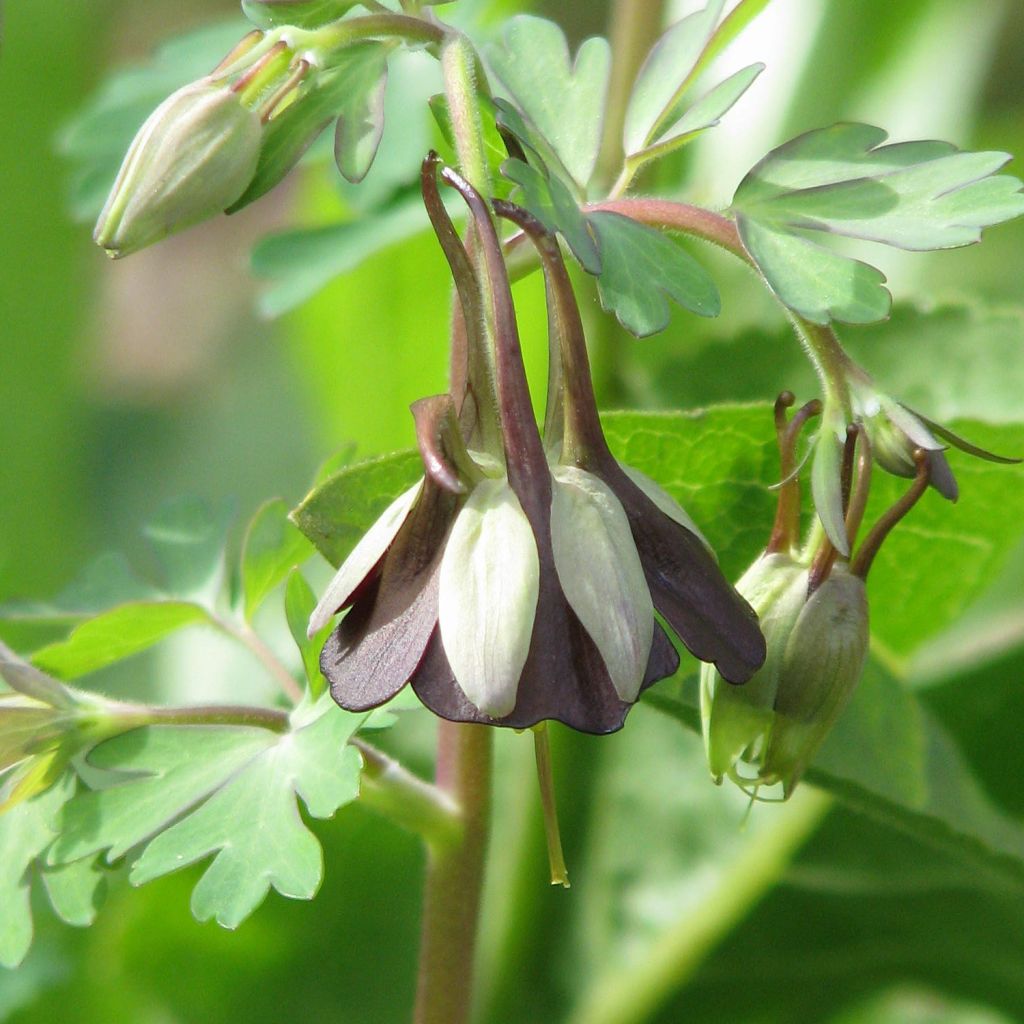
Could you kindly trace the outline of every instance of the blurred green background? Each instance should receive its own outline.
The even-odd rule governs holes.
[[[112,547],[137,553],[137,528],[171,496],[196,495],[249,514],[270,495],[298,500],[324,457],[351,444],[370,454],[410,443],[408,403],[445,388],[446,272],[428,237],[376,256],[283,319],[267,322],[255,312],[261,286],[246,268],[252,243],[274,228],[330,220],[338,206],[332,179],[315,161],[261,202],[117,264],[109,263],[68,213],[69,168],[57,153],[61,128],[112,67],[144,58],[166,36],[216,18],[239,16],[234,0],[21,1],[8,5],[0,70],[0,353],[0,599],[45,597],[66,584],[94,554]],[[38,945],[20,971],[0,975],[0,1019],[21,1022],[333,1021],[366,1024],[401,1022],[412,997],[421,857],[417,842],[356,807],[319,829],[328,861],[324,890],[309,906],[273,898],[235,935],[192,922],[187,908],[191,877],[162,880],[137,893],[117,884],[93,929],[74,933],[41,915]],[[951,862],[846,812],[833,812],[777,889],[706,961],[685,974],[661,1021],[911,1022],[1023,1020],[1021,900],[993,894]],[[645,804],[622,740],[559,736],[560,772],[574,795],[564,828],[570,864],[581,864],[581,882],[570,894],[546,890],[528,754],[514,736],[500,736],[499,842],[483,956],[488,969],[483,1014],[489,1023],[559,1021],[597,973],[632,957],[645,927],[682,913],[736,829],[737,804],[705,784],[697,744],[642,707],[631,721],[646,738],[650,771],[670,770],[682,779],[677,799],[636,820],[651,859],[644,866],[624,854],[620,813]],[[1024,4],[1014,0],[777,0],[738,44],[745,57],[770,63],[764,78],[717,134],[659,174],[658,187],[722,206],[751,162],[792,133],[842,119],[865,119],[889,128],[895,138],[943,137],[966,147],[1024,152]],[[605,404],[687,408],[726,398],[768,398],[784,386],[810,387],[780,317],[743,272],[705,253],[726,298],[723,318],[710,324],[678,312],[668,333],[642,343],[621,338],[588,297],[586,305]],[[994,229],[982,247],[952,254],[880,257],[897,297],[936,305],[961,301],[1019,302],[1024,223]],[[1021,677],[1021,648],[1012,644],[977,674],[988,715],[967,716],[951,691],[938,687],[930,698],[941,712],[945,700],[962,742],[983,747],[994,717],[1007,717],[1022,701],[1001,683]],[[606,2],[532,4],[558,18],[574,38],[604,29]],[[535,281],[518,289],[534,368],[543,346],[542,306]],[[415,766],[429,771],[430,723],[417,718],[392,737]],[[958,414],[1013,419],[1013,397],[994,409],[982,393],[956,396]],[[884,364],[885,333],[864,331],[864,362]],[[928,377],[927,357],[912,349],[909,386]],[[139,660],[138,673],[159,672],[162,661]]]

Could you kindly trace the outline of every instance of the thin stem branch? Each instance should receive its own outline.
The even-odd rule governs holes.
[[[672,993],[684,986],[717,944],[779,880],[795,854],[820,824],[831,805],[831,798],[817,790],[804,789],[776,813],[774,824],[755,842],[747,843],[742,853],[724,870],[696,908],[691,908],[630,966],[608,976],[595,985],[571,1020],[571,1024],[638,1024],[649,1019]]]
[[[442,851],[455,845],[463,834],[460,808],[450,793],[416,776],[391,757],[360,738],[353,738],[349,742],[359,753],[363,762],[363,773],[361,779],[360,800],[396,824],[422,837],[430,848]]]
[[[246,624],[240,624],[218,615],[213,621],[224,632],[244,645],[261,663],[278,685],[284,695],[295,704],[302,700],[303,690],[287,668],[253,630]]]
[[[226,705],[187,706],[162,706],[106,703],[102,710],[104,716],[112,719],[120,731],[151,725],[196,726],[212,726],[223,725],[241,727],[256,727],[283,734],[290,729],[289,713],[276,709],[252,706]]]
[[[439,729],[436,785],[458,805],[462,828],[456,842],[429,847],[422,927],[418,980],[414,1024],[465,1024],[469,1020],[473,998],[474,963],[479,911],[490,819],[492,751],[492,731],[490,727],[440,721]]]

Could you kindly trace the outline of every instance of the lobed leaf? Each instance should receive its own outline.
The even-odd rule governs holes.
[[[803,134],[771,152],[742,180],[732,205],[741,237],[774,291],[786,305],[820,324],[833,318],[861,324],[885,317],[892,301],[879,271],[847,257],[819,249],[806,238],[808,231],[873,241],[910,250],[925,250],[963,246],[978,241],[983,228],[1024,214],[1024,196],[1019,179],[995,173],[1011,158],[1000,152],[964,153],[945,142],[923,141],[883,145],[887,133],[867,124],[841,124]]]
[[[581,45],[573,63],[563,31],[553,22],[530,15],[520,15],[507,22],[501,44],[489,50],[489,59],[495,72],[523,113],[547,142],[577,186],[583,191],[594,172],[600,147],[605,103],[611,67],[611,52],[607,40],[593,36]]]
[[[597,281],[602,307],[616,316],[622,326],[638,337],[645,337],[663,330],[668,325],[670,312],[667,297],[700,316],[713,317],[720,312],[720,299],[716,286],[708,274],[678,243],[655,229],[614,213],[598,212],[586,217],[598,238],[602,269]]]

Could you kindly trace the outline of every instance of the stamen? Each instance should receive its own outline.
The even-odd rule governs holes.
[[[264,32],[258,29],[254,29],[245,35],[236,45],[209,74],[209,77],[214,77],[225,71],[254,48],[264,37]]]
[[[542,805],[550,868],[551,884],[569,888],[570,884],[562,850],[553,780],[549,741],[546,722],[542,722],[533,727],[536,764]]]
[[[776,517],[766,550],[768,554],[790,550],[798,538],[801,500],[800,484],[795,463],[796,444],[800,432],[809,419],[821,413],[822,405],[819,400],[812,400],[800,408],[786,426],[785,419],[785,409],[792,405],[795,400],[791,392],[783,392],[775,403],[775,419],[780,458],[780,472],[782,479],[779,489]]]
[[[230,87],[246,105],[251,103],[262,89],[282,70],[288,65],[289,57],[287,46],[283,40],[277,43]]]
[[[846,532],[851,551],[862,522],[869,494],[873,461],[869,434],[859,424],[851,428],[856,431],[860,445],[857,461],[857,475],[845,520]]]
[[[865,580],[875,557],[883,542],[894,527],[907,515],[927,489],[930,477],[930,467],[927,453],[922,449],[916,449],[913,456],[917,467],[917,472],[913,483],[906,493],[878,520],[857,552],[850,566],[851,573]]]
[[[299,59],[291,69],[291,73],[285,81],[261,107],[261,122],[266,124],[290,98],[301,83],[309,69],[310,63],[304,59]]]

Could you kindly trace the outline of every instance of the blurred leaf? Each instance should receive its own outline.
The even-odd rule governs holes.
[[[75,781],[69,774],[62,783],[28,801],[21,802],[0,816],[0,908],[0,966],[16,967],[27,953],[32,941],[33,932],[30,905],[30,864],[55,838],[54,819],[73,792]]]
[[[84,858],[76,862],[55,867],[45,867],[39,873],[54,912],[66,923],[78,927],[87,927],[93,923],[106,894],[106,874],[97,862],[88,858]]]
[[[334,474],[308,494],[291,514],[292,520],[333,566],[339,566],[353,546],[394,499],[413,484],[423,471],[421,458],[417,451],[404,451],[347,467]]]
[[[242,10],[246,17],[254,24],[261,28],[269,28],[292,25],[304,28],[316,28],[342,17],[353,7],[359,6],[359,0],[301,0],[300,4],[292,0],[242,0]]]
[[[598,285],[602,308],[615,315],[621,325],[639,338],[654,334],[668,326],[670,313],[667,297],[700,316],[713,317],[721,311],[720,298],[714,282],[705,270],[676,242],[659,231],[615,213],[599,212],[589,214],[588,219],[598,238],[601,261],[601,272]]]
[[[319,697],[323,692],[326,683],[319,666],[320,651],[334,626],[333,622],[326,626],[312,638],[307,637],[307,628],[311,614],[317,603],[316,596],[300,570],[296,568],[289,575],[285,593],[285,612],[290,632],[301,655],[308,685],[314,698]]]
[[[249,524],[243,544],[241,563],[243,607],[246,620],[251,622],[255,613],[272,591],[288,577],[294,567],[307,559],[313,552],[309,542],[289,521],[287,504],[281,499],[274,499],[261,506]]]
[[[490,48],[489,57],[495,72],[519,107],[549,144],[570,177],[581,189],[585,189],[596,165],[604,117],[604,107],[611,67],[611,52],[607,40],[595,36],[582,43],[573,62],[566,39],[560,27],[553,22],[529,15],[520,15],[507,22],[500,45]]]
[[[560,232],[576,258],[588,273],[598,275],[601,270],[601,260],[596,243],[591,235],[586,218],[564,183],[517,159],[504,161],[501,170],[503,175],[520,187],[522,195],[515,199],[533,214],[550,232]]]
[[[639,72],[631,94],[624,124],[623,144],[626,154],[633,154],[645,148],[651,142],[663,120],[667,118],[677,103],[682,91],[689,82],[702,52],[708,44],[724,6],[724,0],[712,0],[704,8],[678,21],[667,30],[655,44]]]
[[[225,541],[231,511],[225,507],[216,509],[207,502],[191,498],[182,498],[167,504],[142,531],[162,570],[162,580],[166,592],[180,598],[194,598],[201,603],[211,604],[222,583]]]
[[[214,859],[194,889],[191,908],[199,921],[215,917],[224,927],[235,928],[263,901],[271,886],[284,895],[307,900],[314,896],[323,874],[320,845],[301,821],[296,803],[297,795],[313,817],[326,818],[358,795],[359,756],[346,743],[362,718],[341,713],[327,697],[314,707],[306,706],[293,713],[293,729],[283,736],[265,730],[212,727],[151,727],[128,733],[96,748],[88,760],[96,767],[126,775],[125,782],[83,794],[66,808],[60,836],[50,853],[51,864],[67,864],[104,849],[110,863],[144,841],[148,845],[132,862],[129,880],[138,885],[214,854]]]
[[[140,652],[186,626],[212,621],[207,610],[195,603],[168,600],[164,601],[132,603],[118,606],[84,622],[75,628],[66,640],[48,645],[33,653],[33,662],[41,668],[63,679],[74,679]]]
[[[771,152],[743,179],[732,201],[742,239],[775,292],[786,305],[819,324],[834,318],[860,324],[883,318],[888,311],[892,298],[883,287],[884,276],[870,266],[819,248],[807,240],[804,232],[813,231],[873,241],[913,251],[963,246],[979,240],[982,228],[1024,214],[1024,194],[1016,177],[995,174],[1010,158],[1006,153],[965,153],[948,143],[929,141],[882,145],[887,136],[883,130],[862,124],[839,124],[803,134]]]
[[[273,283],[260,297],[260,308],[264,315],[274,317],[293,309],[312,296],[335,277],[355,268],[367,258],[426,229],[429,223],[418,194],[404,197],[382,210],[353,221],[314,228],[297,229],[270,236],[259,243],[252,252],[252,268],[256,275],[272,279]]]
[[[347,60],[344,66],[344,78],[347,88],[342,98],[344,103],[338,110],[334,150],[336,163],[343,176],[352,183],[361,182],[373,163],[384,131],[384,102],[387,83],[387,47],[382,44],[368,44],[364,47],[351,47],[346,50]]]
[[[70,202],[75,219],[87,220],[97,216],[134,135],[151,112],[173,91],[211,71],[238,41],[243,32],[237,18],[229,22],[204,27],[182,35],[164,44],[147,64],[117,72],[105,81],[62,132],[59,141],[61,151],[74,165]]]

